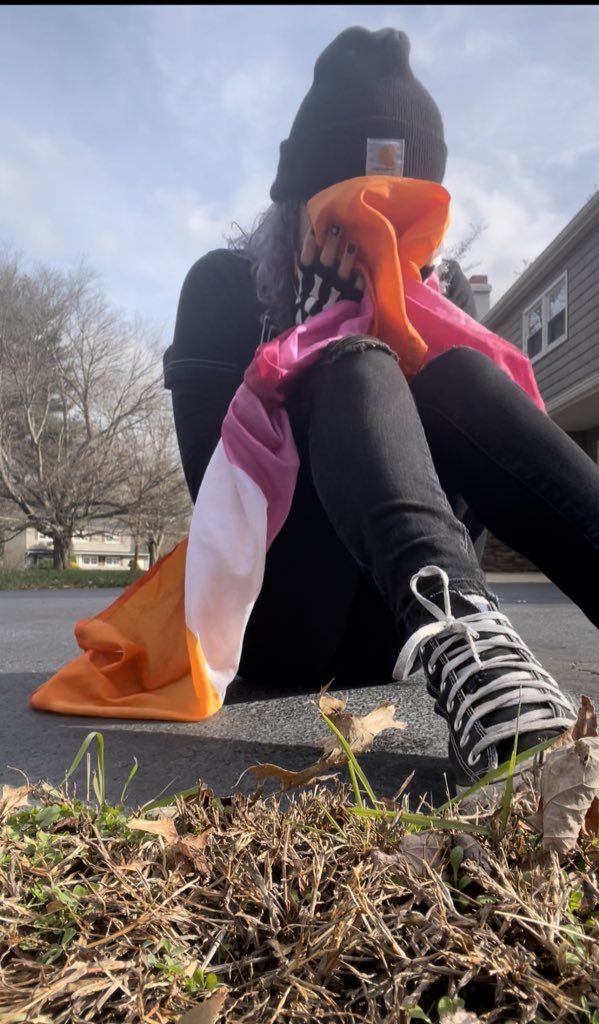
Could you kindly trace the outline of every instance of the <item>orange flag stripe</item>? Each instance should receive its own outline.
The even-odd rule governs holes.
[[[35,709],[75,715],[106,717],[190,721],[201,720],[215,713],[222,704],[207,675],[199,641],[185,628],[184,571],[187,544],[185,540],[127,589],[107,608],[94,617],[80,621],[75,628],[75,636],[83,653],[64,667],[32,694],[29,704]]]

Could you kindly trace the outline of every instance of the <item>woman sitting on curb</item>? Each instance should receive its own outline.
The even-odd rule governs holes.
[[[491,359],[468,347],[451,348],[413,375],[405,374],[384,339],[356,334],[340,340],[296,380],[286,405],[300,458],[299,477],[288,517],[267,554],[262,588],[246,628],[239,673],[248,681],[325,684],[333,677],[347,685],[390,681],[397,658],[403,675],[420,662],[437,712],[448,722],[450,757],[459,785],[468,785],[508,758],[518,731],[520,751],[565,730],[574,719],[572,704],[522,641],[488,590],[468,532],[453,511],[460,496],[494,535],[531,560],[599,626],[599,472],[592,462]],[[308,322],[340,299],[361,300],[365,281],[355,270],[368,260],[342,223],[331,223],[320,252],[305,208],[308,200],[334,184],[365,175],[384,174],[440,184],[445,173],[446,151],[439,109],[409,68],[409,42],[401,31],[351,28],[335,39],[316,62],[314,81],[281,148],[279,167],[271,192],[273,203],[256,230],[231,249],[211,251],[192,267],[182,289],[173,346],[165,354],[165,384],[171,389],[181,456],[191,495],[195,498],[216,445],[227,409],[259,344],[295,324]],[[454,288],[468,293],[460,271],[453,268]]]

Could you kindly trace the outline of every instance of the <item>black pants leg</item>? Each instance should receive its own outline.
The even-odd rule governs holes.
[[[389,680],[399,649],[414,627],[420,624],[422,613],[409,588],[411,575],[430,562],[442,566],[455,584],[470,592],[485,593],[484,580],[467,531],[455,517],[438,480],[410,389],[392,354],[377,341],[347,338],[298,382],[287,404],[301,459],[301,468],[290,515],[267,555],[264,585],[247,627],[239,674],[262,683],[326,683],[333,675],[340,681],[371,683]],[[179,441],[183,411],[174,391],[175,415],[179,411]]]
[[[401,640],[413,628],[412,611],[421,616],[421,606],[416,602],[409,586],[411,577],[426,564],[434,564],[445,570],[453,583],[473,593],[486,594],[485,581],[467,530],[457,519],[438,478],[420,417],[407,381],[390,351],[368,339],[358,338],[341,341],[306,382],[310,468],[316,492],[339,538],[366,575],[372,579],[392,615]]]
[[[428,365],[414,380],[413,393],[442,486],[456,488],[483,523],[502,541],[531,560],[587,615],[591,622],[599,627],[599,469],[591,459],[485,356],[471,349],[453,349]]]
[[[590,459],[484,356],[470,349],[455,349],[434,361],[409,386],[388,351],[364,339],[347,339],[299,381],[287,404],[302,463],[290,517],[267,555],[264,587],[248,624],[240,674],[267,683],[324,683],[333,675],[367,683],[388,680],[400,646],[422,620],[422,609],[412,600],[409,577],[426,563],[446,569],[454,587],[463,592],[488,593],[467,532],[453,513],[447,496],[462,495],[481,521],[502,540],[531,559],[598,625],[599,515],[599,472]],[[173,394],[184,463],[187,444],[194,446],[190,400]]]

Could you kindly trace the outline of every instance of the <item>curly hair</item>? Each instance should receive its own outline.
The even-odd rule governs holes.
[[[241,253],[250,261],[258,298],[267,307],[261,316],[261,322],[268,315],[280,333],[295,324],[295,284],[296,262],[300,248],[300,208],[303,202],[298,199],[286,199],[273,204],[257,217],[251,230],[245,231],[239,224],[233,223],[238,233],[225,238],[228,248]],[[454,262],[440,253],[421,270],[424,281],[435,269],[439,275],[442,292],[447,294]]]
[[[250,231],[246,231],[235,223],[238,233],[226,239],[228,248],[243,253],[251,262],[258,298],[267,307],[262,319],[268,314],[280,332],[294,324],[295,288],[295,267],[300,245],[299,213],[302,202],[297,199],[286,199],[273,204],[257,217]]]

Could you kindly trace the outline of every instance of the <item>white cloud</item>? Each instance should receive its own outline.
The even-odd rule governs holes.
[[[463,39],[463,55],[467,58],[479,61],[484,61],[490,59],[505,59],[505,51],[513,50],[517,40],[511,33],[495,29],[491,30],[481,27],[468,29],[465,33]]]
[[[569,144],[564,148],[558,143],[554,151],[547,155],[546,161],[548,166],[556,166],[570,170],[574,168],[585,158],[593,155],[599,153],[599,141],[593,140],[588,142],[582,142],[578,144]],[[589,129],[589,134],[592,130],[593,129]],[[597,175],[599,178],[599,169]]]
[[[566,218],[558,212],[535,180],[528,178],[519,169],[516,158],[512,156],[509,161],[512,170],[501,184],[483,163],[454,159],[447,177],[446,185],[452,196],[452,222],[447,238],[448,244],[453,244],[468,234],[469,225],[482,222],[487,227],[473,246],[464,263],[480,263],[475,272],[487,274],[493,289],[491,298],[494,303],[515,281],[524,268],[524,262],[536,258],[564,226]]]
[[[132,192],[130,184],[111,177],[98,159],[84,146],[69,138],[55,139],[26,130],[6,120],[0,126],[8,157],[0,162],[0,223],[5,241],[11,242],[33,259],[49,261],[66,268],[83,256],[104,276],[111,299],[119,306],[163,322],[166,341],[172,332],[178,296],[185,274],[193,262],[210,249],[226,246],[225,236],[236,232],[232,221],[249,228],[258,213],[269,205],[268,191],[275,172],[258,167],[253,156],[248,154],[236,187],[224,197],[205,200],[202,189],[161,184],[160,177],[149,192]]]
[[[457,29],[461,29],[471,9],[464,5],[422,5],[419,9],[419,17],[415,17],[413,9],[391,5],[385,6],[372,6],[363,20],[363,24],[373,31],[383,28],[390,27],[406,32],[410,41],[410,63],[417,74],[419,69],[429,71],[437,68],[448,60],[446,42],[448,34]]]
[[[206,8],[176,10],[174,18],[163,7],[151,11],[149,56],[156,72],[163,103],[174,123],[179,127],[182,143],[200,160],[211,160],[211,166],[230,166],[242,176],[262,150],[262,160],[267,162],[279,139],[289,127],[304,85],[296,62],[288,60],[285,45],[269,47],[267,38],[258,51],[237,32],[226,43],[224,24],[214,38],[214,27],[204,25]],[[190,38],[197,40],[197,47],[190,46]],[[236,16],[229,7],[231,20]]]

